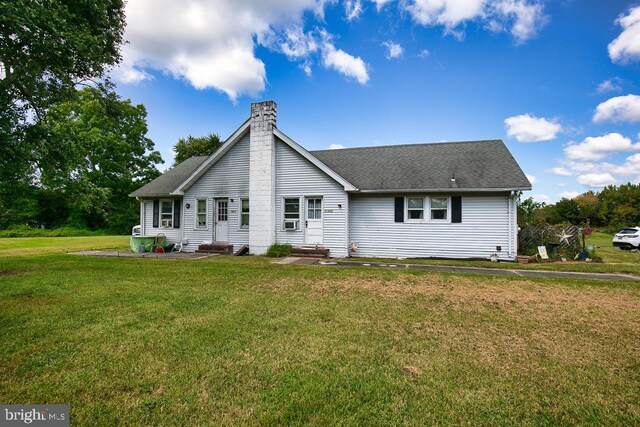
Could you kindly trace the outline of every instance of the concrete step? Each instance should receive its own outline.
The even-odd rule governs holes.
[[[198,246],[198,249],[194,252],[201,253],[215,253],[225,255],[233,255],[233,245],[229,244],[204,244]]]
[[[291,255],[289,256],[296,257],[323,258],[329,258],[329,248],[320,248],[294,247],[291,251]]]

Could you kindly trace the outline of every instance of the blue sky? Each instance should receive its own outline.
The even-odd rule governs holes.
[[[613,183],[640,182],[640,3],[627,1],[565,0],[359,0],[337,1],[307,0],[193,0],[177,5],[167,0],[131,0],[127,6],[127,39],[122,66],[113,73],[120,95],[147,106],[149,133],[169,166],[174,158],[170,148],[181,137],[215,132],[225,138],[247,118],[251,102],[273,98],[278,104],[278,127],[308,149],[464,140],[503,139],[527,175],[533,176],[534,190],[527,194],[548,202]]]

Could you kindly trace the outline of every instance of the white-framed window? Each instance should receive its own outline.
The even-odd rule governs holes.
[[[424,220],[424,197],[407,197],[407,220],[417,220],[419,221]]]
[[[249,227],[249,221],[250,217],[249,212],[250,214],[249,207],[249,199],[247,198],[241,198],[240,201],[240,228],[243,229],[248,229]]]
[[[406,198],[406,221],[411,222],[431,222],[435,223],[442,222],[450,223],[450,197],[446,196],[410,196]]]
[[[173,228],[174,201],[172,200],[160,200],[160,228]]]
[[[294,231],[299,229],[300,213],[300,197],[283,197],[283,218],[282,229],[285,230]]]
[[[206,198],[197,198],[196,201],[196,228],[206,229],[208,226],[208,202]]]
[[[430,219],[434,221],[448,221],[449,197],[430,197]]]

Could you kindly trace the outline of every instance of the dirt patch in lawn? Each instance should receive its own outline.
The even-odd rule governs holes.
[[[485,364],[499,363],[507,368],[517,361],[546,358],[573,364],[594,364],[606,370],[629,368],[615,354],[634,354],[640,358],[640,349],[635,345],[640,339],[640,288],[623,288],[597,285],[574,287],[559,284],[491,277],[482,279],[456,276],[400,274],[391,278],[354,276],[332,280],[283,280],[272,285],[277,291],[317,293],[318,298],[337,298],[343,300],[353,300],[354,294],[361,293],[365,299],[379,301],[382,308],[392,307],[399,312],[409,309],[422,313],[410,327],[402,328],[373,319],[364,319],[372,328],[391,331],[398,341],[429,340],[446,343],[448,352],[472,354],[475,359]],[[404,369],[410,373],[430,370],[415,359],[402,357],[399,364],[417,369]],[[533,371],[544,368],[531,366]]]
[[[439,298],[448,301],[452,304],[463,306],[469,303],[496,304],[506,307],[544,305],[558,307],[570,305],[577,309],[619,310],[640,313],[640,287],[624,289],[601,286],[588,286],[576,288],[559,285],[540,283],[525,279],[517,280],[495,277],[478,279],[459,276],[454,276],[400,274],[391,279],[372,277],[354,276],[342,279],[320,280],[305,279],[293,281],[285,279],[276,282],[271,285],[274,289],[291,291],[298,287],[311,288],[314,292],[348,293],[360,291],[370,292],[385,299],[403,299],[413,297]]]
[[[14,274],[16,272],[13,270],[0,270],[0,277],[7,276]]]

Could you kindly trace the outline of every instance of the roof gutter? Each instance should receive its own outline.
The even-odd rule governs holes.
[[[415,189],[393,189],[371,190],[362,190],[352,191],[357,193],[380,194],[409,193],[423,193],[427,192],[432,193],[457,193],[472,192],[477,193],[524,191],[531,190],[531,187],[490,188],[459,188],[437,188]]]

